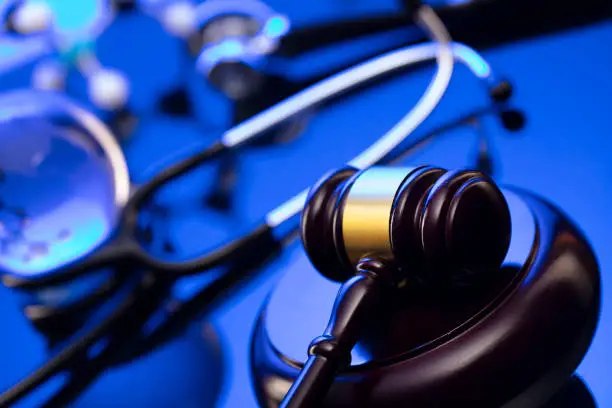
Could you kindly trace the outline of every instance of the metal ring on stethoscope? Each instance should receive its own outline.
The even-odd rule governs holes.
[[[258,22],[259,28],[253,36],[229,36],[213,43],[205,44],[201,50],[197,59],[197,67],[200,72],[207,74],[218,64],[222,62],[241,62],[251,66],[255,65],[262,56],[270,54],[275,51],[281,38],[289,31],[290,23],[287,17],[274,11],[266,5],[258,1],[212,0],[203,3],[196,8],[196,20],[201,30],[216,19],[226,16],[246,16]]]

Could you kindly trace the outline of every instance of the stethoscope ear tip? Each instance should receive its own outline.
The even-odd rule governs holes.
[[[489,94],[492,99],[497,102],[505,102],[511,98],[513,92],[513,88],[511,83],[506,80],[502,80],[490,89]]]
[[[504,128],[510,131],[518,131],[524,128],[526,121],[525,115],[522,111],[515,109],[507,109],[500,112],[499,116],[501,121]]]

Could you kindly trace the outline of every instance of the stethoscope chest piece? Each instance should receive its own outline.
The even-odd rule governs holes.
[[[385,300],[389,304],[369,322],[365,333],[352,352],[350,366],[338,375],[325,400],[325,407],[459,407],[542,407],[568,380],[586,352],[593,336],[600,307],[600,275],[592,250],[572,223],[546,201],[521,191],[502,189],[511,213],[512,235],[509,249],[496,282],[467,296],[454,296],[410,283],[404,289],[411,295]],[[316,271],[300,246],[296,246],[293,260],[262,311],[252,337],[251,362],[253,381],[260,405],[278,407],[307,358],[308,345],[326,326],[339,286]]]

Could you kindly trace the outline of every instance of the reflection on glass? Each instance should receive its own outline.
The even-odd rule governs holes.
[[[51,97],[37,100],[30,105],[21,93],[13,101],[10,94],[0,102],[0,270],[24,276],[40,274],[80,257],[97,246],[109,236],[118,213],[115,203],[115,185],[112,169],[107,158],[94,137],[83,128],[78,127],[77,122],[66,119],[68,110],[61,112],[63,99]],[[32,93],[33,98],[46,94]]]

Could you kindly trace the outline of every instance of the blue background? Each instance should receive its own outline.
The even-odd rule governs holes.
[[[513,104],[527,112],[527,127],[517,135],[503,130],[493,117],[482,121],[494,142],[498,182],[534,190],[566,211],[584,231],[597,254],[603,276],[603,310],[595,341],[578,371],[595,396],[599,407],[612,407],[612,391],[609,386],[612,373],[612,320],[609,301],[612,297],[612,285],[608,277],[612,261],[609,243],[612,220],[608,212],[612,205],[612,115],[610,109],[612,58],[612,21],[588,27],[510,44],[483,53],[494,69],[517,85]],[[289,144],[244,153],[240,160],[236,212],[229,217],[206,210],[184,213],[172,224],[172,236],[181,236],[180,247],[187,252],[214,245],[216,240],[230,236],[235,229],[253,222],[283,200],[307,186],[323,172],[350,158],[386,131],[416,102],[432,72],[427,69],[392,80],[313,115],[303,136]],[[150,165],[187,146],[204,145],[218,137],[227,121],[224,100],[194,76],[181,70],[182,52],[176,41],[169,39],[150,21],[136,19],[113,24],[99,41],[98,52],[103,63],[124,70],[133,82],[134,104],[144,116],[132,140],[126,146],[126,156],[135,180],[143,180],[155,167]],[[187,335],[131,366],[108,372],[81,400],[78,406],[167,406],[172,402],[181,407],[201,406],[208,398],[205,383],[216,376],[224,379],[218,407],[255,407],[248,369],[249,336],[258,310],[286,264],[295,254],[288,251],[268,269],[263,278],[210,317],[209,322],[217,329],[223,348],[224,370],[211,373],[207,365],[213,358],[202,340],[201,323],[196,323]],[[46,359],[44,345],[20,313],[15,296],[3,287],[0,291],[1,324],[0,339],[0,390],[9,386]],[[319,0],[306,3],[277,0],[267,3],[289,16],[295,25],[391,9],[392,1],[354,0]],[[471,128],[464,127],[451,131],[408,159],[407,163],[430,163],[447,167],[460,167],[472,164],[477,140]],[[440,107],[425,124],[426,129],[448,121],[475,108],[485,106],[487,100],[476,80],[460,66]],[[197,102],[198,121],[150,115],[156,95],[182,82],[189,77],[190,88]],[[163,201],[198,199],[210,181],[210,169],[205,169],[164,191]],[[385,37],[367,44],[342,46],[342,52],[325,52],[305,58],[295,69],[304,73],[338,59],[338,55],[358,54],[365,47],[391,41]],[[31,63],[0,76],[0,89],[27,86]],[[88,16],[86,0],[72,1],[66,19]],[[24,406],[36,405],[39,394],[24,402]]]

